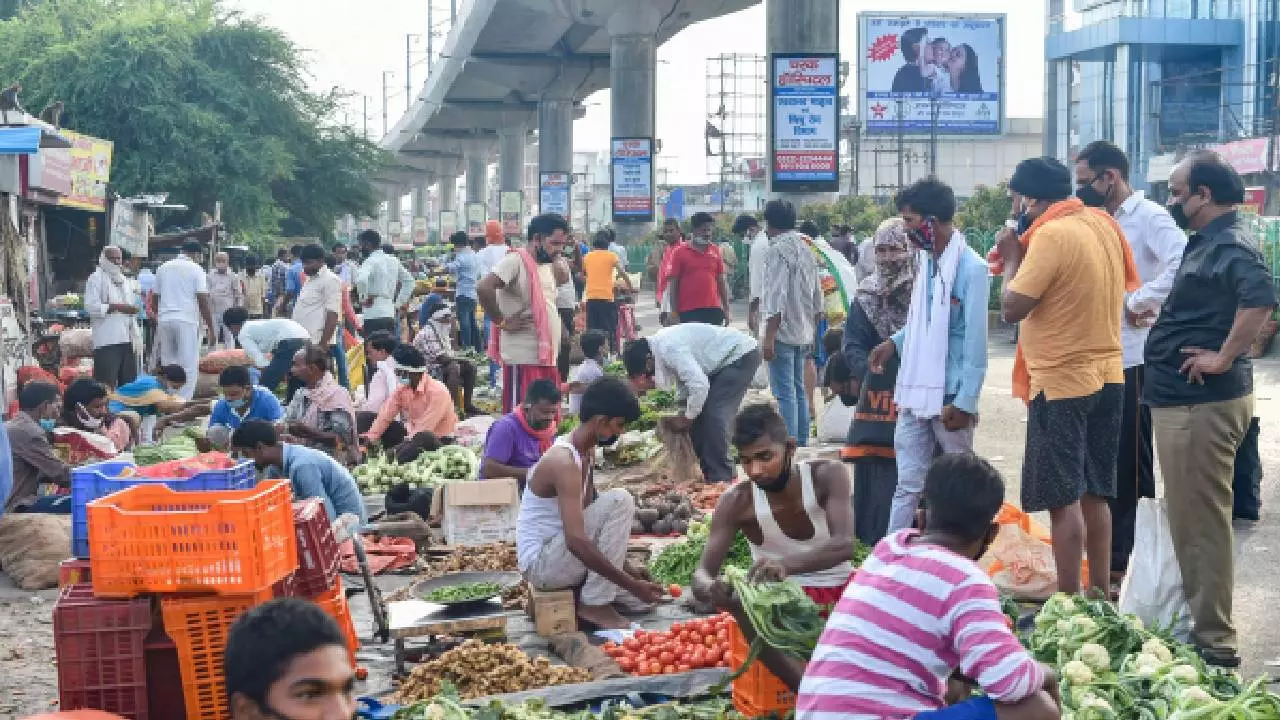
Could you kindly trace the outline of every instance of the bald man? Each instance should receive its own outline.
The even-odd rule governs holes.
[[[225,252],[217,252],[214,257],[214,269],[208,272],[208,284],[212,314],[215,323],[214,336],[210,343],[224,343],[227,348],[235,348],[235,339],[233,334],[223,321],[224,312],[233,307],[243,307],[245,303],[243,283],[238,275],[229,270],[229,255]]]

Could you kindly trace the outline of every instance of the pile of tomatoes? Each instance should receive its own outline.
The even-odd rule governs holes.
[[[653,675],[678,673],[700,668],[727,667],[729,659],[729,640],[733,627],[733,620],[727,612],[716,616],[673,623],[669,630],[654,632],[640,630],[620,644],[609,642],[602,646],[606,653],[613,657],[623,671],[638,675]]]

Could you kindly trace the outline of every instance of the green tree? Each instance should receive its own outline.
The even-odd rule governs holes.
[[[370,214],[379,199],[368,179],[384,163],[384,152],[335,121],[340,95],[307,90],[302,51],[279,31],[226,9],[220,0],[46,0],[25,5],[15,19],[0,23],[0,78],[17,78],[24,84],[25,105],[36,109],[53,100],[64,100],[63,126],[115,142],[111,187],[121,195],[163,191],[190,209],[173,217],[173,225],[196,225],[200,213],[212,213],[215,201],[223,202],[223,219],[235,233],[331,236],[335,218],[347,213]]]
[[[966,230],[976,230],[993,231],[1003,226],[1010,215],[1012,202],[1006,183],[1001,183],[995,187],[983,186],[976,188],[974,194],[962,204],[957,213],[956,226]]]
[[[808,220],[814,222],[822,235],[829,237],[831,227],[835,225],[849,225],[853,230],[855,237],[870,236],[883,221],[894,214],[893,206],[865,196],[843,196],[833,203],[814,203],[801,207],[797,213],[802,222]]]

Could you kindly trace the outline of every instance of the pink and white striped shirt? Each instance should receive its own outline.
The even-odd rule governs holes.
[[[941,708],[948,678],[956,668],[973,680],[996,702],[1016,702],[1043,688],[1044,673],[1007,627],[996,589],[986,574],[974,562],[935,545],[912,543],[918,532],[906,529],[881,541],[845,590],[828,621],[805,672],[797,697],[796,720],[848,720],[852,718],[904,719]]]

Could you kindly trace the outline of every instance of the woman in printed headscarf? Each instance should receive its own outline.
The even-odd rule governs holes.
[[[846,406],[858,406],[841,455],[854,465],[854,493],[855,537],[872,546],[885,535],[897,479],[894,443],[896,412],[893,395],[898,367],[896,358],[879,374],[870,373],[867,357],[873,348],[906,325],[916,271],[913,252],[903,221],[898,217],[881,223],[873,239],[875,263],[873,272],[862,281],[850,306],[844,331],[841,352],[828,362],[825,384],[835,392]]]

